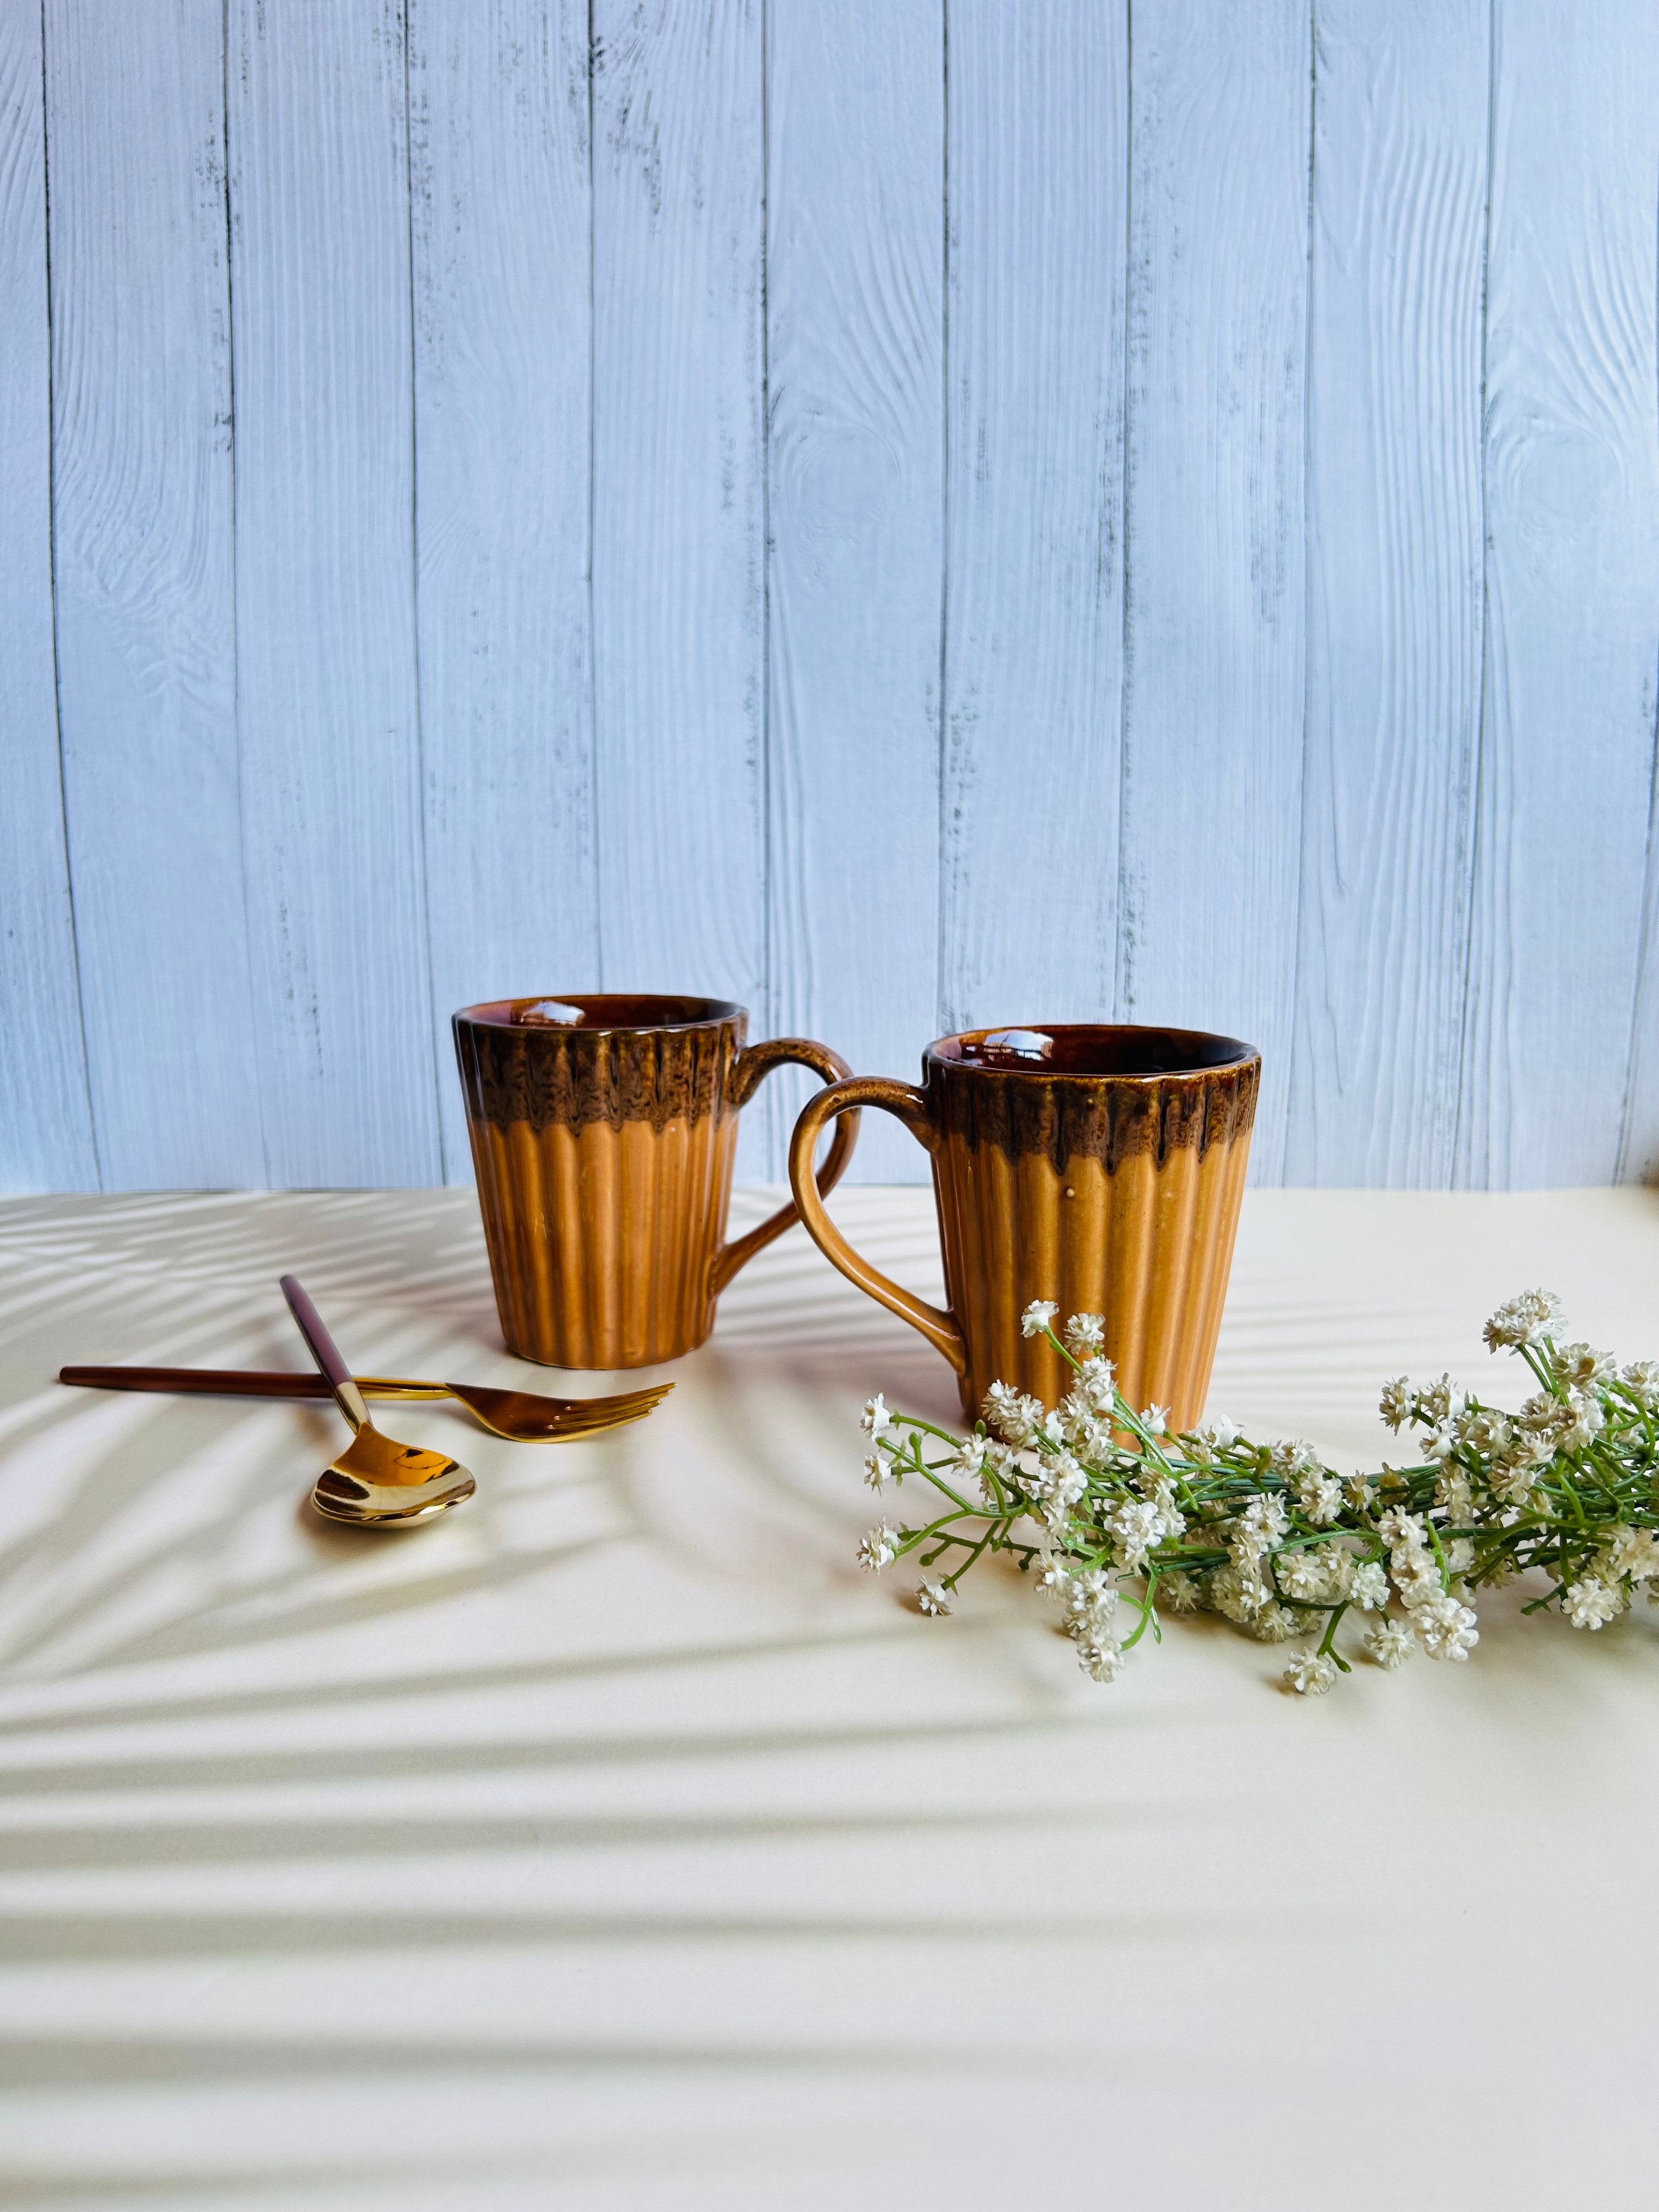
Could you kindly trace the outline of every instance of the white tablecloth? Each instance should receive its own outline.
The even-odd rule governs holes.
[[[1615,2204],[1652,2202],[1659,1630],[1633,1617],[1593,1638],[1488,1599],[1473,1662],[1356,1672],[1322,1702],[1275,1689],[1284,1657],[1211,1624],[1176,1624],[1110,1688],[1089,1685],[1023,1588],[994,1574],[946,1623],[920,1620],[852,1559],[869,1510],[855,1412],[867,1392],[950,1418],[951,1378],[927,1346],[836,1278],[797,1231],[735,1283],[715,1335],[652,1420],[586,1446],[509,1447],[439,1407],[388,1410],[388,1426],[458,1452],[480,1477],[476,1504],[426,1529],[377,1540],[317,1523],[300,1501],[343,1433],[329,1409],[76,1393],[50,1379],[64,1360],[301,1365],[275,1277],[295,1267],[362,1370],[507,1380],[471,1193],[16,1200],[0,1217],[0,2202],[63,2207],[908,2208],[1157,2201],[1184,2207]],[[1211,1403],[1264,1432],[1310,1434],[1344,1465],[1377,1460],[1376,1384],[1401,1369],[1520,1389],[1478,1339],[1491,1306],[1534,1281],[1559,1290],[1582,1332],[1628,1356],[1659,1352],[1659,1194],[1626,1190],[1492,1196],[1252,1193]],[[861,1189],[836,1201],[856,1240],[924,1291],[939,1284],[927,1194]]]

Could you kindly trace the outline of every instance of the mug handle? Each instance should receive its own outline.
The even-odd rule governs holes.
[[[939,1142],[926,1095],[915,1086],[884,1078],[855,1078],[833,1084],[808,1101],[796,1124],[790,1149],[790,1177],[802,1222],[827,1259],[853,1283],[919,1331],[944,1356],[959,1377],[968,1371],[968,1348],[960,1326],[951,1311],[937,1308],[892,1281],[852,1248],[826,1213],[811,1172],[817,1138],[826,1121],[868,1104],[895,1115],[932,1155]]]
[[[726,1097],[736,1108],[744,1107],[771,1070],[784,1065],[800,1065],[820,1075],[830,1086],[851,1075],[848,1063],[831,1049],[812,1040],[779,1036],[743,1049],[733,1062]],[[791,1201],[736,1241],[722,1245],[713,1256],[709,1279],[709,1297],[717,1297],[741,1267],[801,1218],[795,1202]],[[859,1129],[855,1116],[837,1129],[829,1154],[818,1175],[814,1196],[831,1191],[850,1162]]]

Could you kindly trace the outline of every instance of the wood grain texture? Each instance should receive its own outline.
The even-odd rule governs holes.
[[[944,15],[937,8],[891,11],[871,0],[787,0],[768,17],[767,314],[771,1030],[831,1039],[858,1069],[912,1075],[938,1021],[936,976],[927,953],[938,936],[939,626],[942,586]],[[899,1127],[866,1116],[851,1173],[863,1181],[925,1181],[927,1157]],[[767,1085],[774,1173],[811,1079],[790,1071]]]
[[[50,325],[42,18],[35,0],[0,0],[0,756],[4,759],[0,828],[0,1192],[97,1189],[99,1176],[86,1079],[63,805],[55,680],[52,595]]]
[[[1500,0],[1494,21],[1486,357],[1487,643],[1458,1179],[1477,1186],[1609,1181],[1618,1164],[1632,1039],[1649,835],[1659,636],[1659,423],[1656,420],[1656,209],[1659,207],[1659,14],[1598,0],[1565,14],[1540,0]]]
[[[432,1182],[441,1176],[423,866],[414,604],[411,349],[404,56],[400,9],[386,0],[279,9],[242,0],[232,8],[230,128],[237,427],[238,694],[256,1023],[271,1179],[284,1185]]]
[[[752,1009],[758,1035],[768,1002],[763,765],[763,21],[757,0],[709,8],[684,0],[598,0],[593,11],[594,469],[593,631],[600,946],[603,987],[726,996]],[[763,1116],[746,1115],[738,1176],[764,1171]]]
[[[235,707],[231,371],[220,0],[174,0],[105,17],[64,0],[46,6],[52,237],[58,652],[66,811],[79,933],[100,951],[82,977],[88,1071],[102,1170],[116,1188],[248,1187],[265,1180],[245,912]]]
[[[574,0],[412,0],[410,17],[420,684],[431,930],[432,1011],[447,1176],[465,1181],[471,1168],[448,1022],[456,1007],[483,1000],[595,986],[599,970],[592,795],[589,574],[591,216],[586,7]]]
[[[1625,1085],[1616,1180],[1649,1184],[1659,1182],[1659,750],[1656,748],[1655,781],[1650,797],[1644,892],[1631,1047]]]
[[[1285,1174],[1292,1183],[1443,1185],[1451,1177],[1462,1053],[1482,636],[1481,326],[1488,89],[1487,0],[1322,0],[1317,14],[1308,398],[1308,693],[1295,1029]]]
[[[947,729],[943,803],[942,1028],[1007,1020],[1111,1018],[1115,989],[1123,645],[1123,397],[1129,124],[1126,11],[1079,0],[1024,12],[987,0],[956,0],[950,11],[949,545],[945,643]]]
[[[1255,0],[1221,11],[1191,0],[1151,0],[1133,13],[1131,230],[1127,454],[1127,574],[1118,1009],[1124,1018],[1215,1030],[1247,1039],[1265,1055],[1252,1175],[1273,1182],[1283,1176],[1293,1000],[1305,687],[1304,419],[1310,68],[1309,12],[1291,0]]]

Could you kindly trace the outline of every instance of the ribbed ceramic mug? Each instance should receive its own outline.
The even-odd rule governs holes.
[[[965,1414],[976,1419],[989,1383],[1000,1379],[1054,1405],[1066,1387],[1063,1363],[1045,1340],[1024,1337],[1019,1316],[1035,1299],[1104,1316],[1106,1350],[1130,1404],[1168,1407],[1170,1428],[1187,1429],[1200,1419],[1208,1387],[1236,1235],[1261,1062],[1255,1048],[1228,1037],[1169,1029],[1056,1024],[969,1032],[936,1041],[924,1054],[922,1086],[866,1077],[837,1083],[811,1098],[795,1126],[791,1177],[805,1225],[828,1257],[848,1277],[919,1330],[957,1370]],[[931,1154],[950,1308],[940,1310],[889,1279],[853,1249],[829,1218],[810,1180],[815,1140],[831,1118],[867,1104],[896,1114]]]
[[[831,1083],[850,1073],[837,1054],[812,1041],[783,1037],[745,1048],[746,1010],[727,1002],[686,997],[583,995],[489,1002],[458,1012],[453,1024],[500,1324],[509,1350],[529,1360],[573,1369],[628,1368],[675,1358],[707,1339],[720,1292],[743,1265],[799,1219],[790,1203],[733,1243],[724,1242],[739,1109],[775,1066],[803,1064]],[[857,1127],[842,1125],[813,1191],[831,1189],[850,1158]]]

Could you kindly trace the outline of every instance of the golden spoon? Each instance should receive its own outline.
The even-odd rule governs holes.
[[[471,1498],[477,1486],[466,1468],[443,1455],[399,1444],[374,1427],[358,1386],[306,1292],[295,1276],[283,1275],[280,1284],[293,1316],[340,1409],[354,1431],[352,1442],[319,1477],[312,1492],[313,1505],[324,1516],[356,1526],[382,1528],[426,1520]]]

